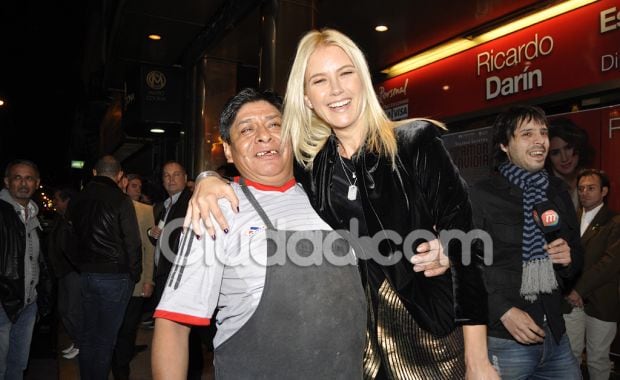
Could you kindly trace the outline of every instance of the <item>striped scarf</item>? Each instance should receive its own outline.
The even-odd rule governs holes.
[[[531,173],[509,162],[503,162],[499,168],[500,172],[508,181],[522,190],[523,198],[523,219],[522,266],[522,278],[520,294],[528,301],[534,302],[540,293],[550,293],[558,287],[552,263],[547,253],[544,249],[545,239],[542,230],[535,222],[533,216],[534,205],[547,201],[546,191],[549,184],[549,178],[545,170]]]

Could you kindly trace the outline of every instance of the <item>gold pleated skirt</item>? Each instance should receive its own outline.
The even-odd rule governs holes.
[[[465,378],[464,347],[462,328],[457,328],[447,336],[439,338],[427,332],[419,327],[398,297],[387,280],[385,278],[378,292],[376,314],[373,309],[369,286],[365,286],[368,303],[368,318],[367,341],[364,357],[364,378],[371,380],[376,378],[381,367],[388,379],[399,380],[405,379],[418,380],[450,380],[461,379]]]

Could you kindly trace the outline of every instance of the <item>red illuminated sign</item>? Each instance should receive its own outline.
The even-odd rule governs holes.
[[[389,116],[396,119],[418,116],[442,118],[485,110],[492,110],[505,105],[526,100],[541,100],[553,96],[561,97],[564,92],[574,95],[620,87],[620,9],[616,0],[602,0],[527,28],[424,67],[388,80],[378,86],[377,92]]]

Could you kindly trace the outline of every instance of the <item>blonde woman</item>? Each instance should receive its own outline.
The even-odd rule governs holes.
[[[425,120],[412,120],[401,123],[391,122],[384,113],[373,90],[370,74],[363,53],[348,37],[334,29],[308,32],[300,41],[288,81],[283,118],[283,140],[291,138],[296,161],[296,178],[304,187],[314,208],[334,229],[349,230],[349,237],[360,261],[363,283],[369,303],[366,350],[364,360],[364,376],[368,379],[498,379],[497,374],[488,359],[486,340],[486,294],[481,277],[479,258],[475,254],[471,265],[463,265],[460,246],[452,244],[448,246],[452,269],[448,272],[434,260],[428,249],[437,247],[439,231],[458,229],[466,232],[472,228],[471,209],[465,186],[443,145],[436,124]],[[228,227],[215,203],[218,197],[227,197],[235,210],[237,201],[219,179],[209,178],[198,183],[189,211],[196,231],[200,217],[211,213],[225,232]],[[419,244],[413,233],[424,231],[429,243]],[[209,235],[213,232],[210,217],[203,217]],[[417,254],[409,261],[406,254],[416,249]]]

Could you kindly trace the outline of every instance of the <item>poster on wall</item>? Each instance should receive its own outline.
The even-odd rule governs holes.
[[[449,133],[443,136],[444,145],[450,154],[455,164],[459,169],[461,176],[467,181],[470,186],[476,182],[491,175],[493,171],[493,150],[492,127],[483,128],[461,132]]]
[[[620,212],[620,161],[620,106],[612,106],[595,109],[554,115],[548,117],[551,124],[556,124],[559,119],[569,120],[573,125],[587,133],[587,142],[580,139],[577,144],[581,149],[585,149],[591,152],[591,157],[586,152],[585,159],[577,154],[574,158],[577,162],[576,170],[587,168],[601,169],[607,173],[611,183],[608,198],[608,206],[613,210]],[[549,155],[553,154],[552,150],[564,141],[552,140]],[[550,165],[548,168],[551,174],[559,174]],[[552,161],[550,156],[548,161]]]

